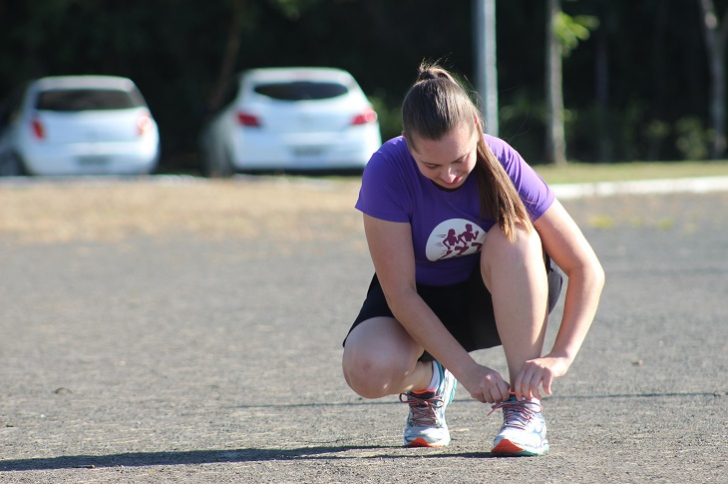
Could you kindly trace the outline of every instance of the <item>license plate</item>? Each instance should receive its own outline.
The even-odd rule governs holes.
[[[91,155],[83,156],[78,157],[78,164],[84,166],[101,166],[108,165],[109,161],[108,157],[103,156]]]
[[[311,146],[312,147],[298,147],[293,150],[294,155],[301,157],[309,157],[318,156],[322,155],[324,151],[323,148]]]

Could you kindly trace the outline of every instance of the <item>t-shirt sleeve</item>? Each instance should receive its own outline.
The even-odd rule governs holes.
[[[391,142],[389,142],[373,155],[364,169],[359,197],[355,207],[362,212],[375,218],[395,222],[411,222],[412,202],[411,192],[406,182],[406,174],[407,164],[401,149]]]
[[[531,218],[534,221],[541,217],[553,203],[555,198],[554,193],[546,183],[522,157],[516,150],[503,140],[486,135],[486,141],[489,145],[511,179]]]

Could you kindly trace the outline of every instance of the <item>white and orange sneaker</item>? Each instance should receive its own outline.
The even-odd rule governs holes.
[[[544,454],[550,449],[546,435],[546,424],[542,414],[542,407],[536,399],[520,401],[516,399],[515,395],[511,394],[510,398],[493,406],[491,413],[499,408],[503,408],[504,423],[499,433],[495,438],[491,454],[502,456],[535,456]]]
[[[440,447],[447,446],[450,442],[450,435],[445,416],[445,409],[452,401],[456,393],[457,381],[454,376],[438,362],[434,361],[433,369],[439,370],[440,382],[436,392],[409,392],[400,394],[400,400],[409,404],[410,410],[404,432],[404,445],[408,447]]]

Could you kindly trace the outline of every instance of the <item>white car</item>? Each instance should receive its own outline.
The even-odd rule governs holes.
[[[0,175],[73,175],[96,174],[147,174],[156,167],[159,157],[159,135],[158,128],[138,88],[130,79],[112,76],[58,76],[34,80],[14,92],[0,107]]]
[[[237,171],[260,170],[320,170],[363,169],[371,156],[381,146],[381,135],[376,112],[351,74],[340,68],[264,68],[248,70],[237,76],[224,98],[223,105],[203,130],[200,144],[204,172],[211,176],[227,176]]]

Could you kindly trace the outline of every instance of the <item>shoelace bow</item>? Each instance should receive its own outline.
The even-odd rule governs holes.
[[[413,425],[420,426],[435,426],[439,425],[439,420],[435,410],[444,406],[444,401],[442,397],[437,395],[431,398],[422,398],[413,393],[400,393],[400,401],[409,404],[412,415],[410,419]]]
[[[504,417],[504,426],[514,427],[526,430],[529,422],[534,418],[536,413],[542,412],[542,406],[538,403],[530,401],[525,401],[507,400],[493,405],[491,412],[487,415],[490,415],[498,409],[503,407]]]

